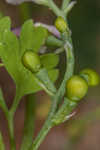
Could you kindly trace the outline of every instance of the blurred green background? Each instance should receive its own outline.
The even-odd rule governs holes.
[[[41,145],[40,150],[96,150],[100,150],[100,128],[99,130],[100,124],[100,86],[89,89],[88,95],[84,99],[79,105],[76,110],[76,115],[72,119],[72,120],[60,126],[55,128],[51,131],[43,144]],[[72,36],[74,47],[76,62],[76,66],[75,73],[79,72],[81,69],[90,67],[96,70],[100,75],[100,57],[99,59],[100,53],[100,0],[77,0],[77,3],[68,17],[70,27],[72,31]],[[35,22],[41,22],[49,24],[53,24],[55,19],[55,15],[49,10],[45,7],[36,5],[33,3],[26,3],[19,6],[14,6],[7,4],[4,0],[0,0],[0,10],[3,14],[11,17],[12,21],[12,28],[19,27],[21,26],[23,22],[29,18],[33,18]],[[37,94],[38,101],[37,110],[37,116],[38,118],[37,120],[36,135],[44,121],[48,111],[50,104],[49,97],[45,95],[42,91]],[[4,92],[9,108],[12,102],[8,100],[14,98],[12,93],[14,85],[13,85],[12,81],[5,70],[1,68],[0,73],[0,84]],[[18,109],[15,118],[15,128],[17,144],[17,150],[19,147],[23,125],[24,107],[24,101],[23,99]],[[3,131],[4,138],[6,145],[7,150],[9,150],[9,142],[7,137],[6,123],[4,120],[4,117],[1,117],[1,128]],[[56,0],[56,3],[60,6],[62,0]],[[3,115],[1,111],[1,116]],[[61,59],[64,56],[62,55]]]

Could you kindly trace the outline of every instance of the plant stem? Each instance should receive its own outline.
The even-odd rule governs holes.
[[[65,18],[65,15],[63,11],[61,11],[53,1],[54,0],[48,0],[48,2],[49,6],[48,6],[51,10],[52,8],[52,10],[55,14],[57,16],[63,16],[61,17]]]
[[[9,132],[10,142],[11,150],[16,150],[16,146],[15,141],[14,132],[13,121],[13,117],[11,113],[10,113],[4,100],[3,94],[1,88],[0,91],[0,106],[2,109],[8,122],[8,126]],[[4,150],[6,148],[4,146],[2,136],[0,132],[0,150]]]
[[[47,93],[51,96],[55,95],[54,94],[54,93],[47,89],[46,85],[43,85],[45,84],[38,79],[38,78],[34,76],[34,80],[36,81],[39,86],[40,84],[40,86],[45,92],[46,90],[46,94]]]
[[[20,100],[22,96],[20,93],[20,89],[16,87],[16,93],[12,106],[10,110],[11,115],[14,116],[14,114],[16,110]]]
[[[6,118],[8,122],[8,126],[9,132],[10,142],[11,150],[16,150],[16,146],[14,132],[14,115],[16,110],[19,103],[19,101],[21,97],[20,92],[19,94],[19,90],[20,89],[16,88],[16,95],[14,99],[14,101],[11,108],[8,113],[8,115],[6,112]]]
[[[3,140],[3,138],[1,132],[0,133],[0,150],[5,150],[5,146]]]
[[[25,119],[24,123],[23,138],[22,145],[21,146],[21,150],[28,150],[32,143],[34,131],[34,127],[35,117],[35,95],[33,94],[31,94],[27,96],[26,103]]]
[[[53,102],[51,107],[51,111],[49,113],[48,118],[45,123],[41,130],[40,131],[40,132],[33,143],[30,149],[28,150],[37,150],[44,139],[46,135],[47,135],[49,131],[53,126],[52,122],[51,121],[53,115],[55,111],[54,107],[55,109],[54,104],[54,102]]]
[[[76,1],[73,1],[63,10],[67,17],[68,14],[72,9],[76,3]]]
[[[14,131],[13,121],[13,117],[9,112],[9,115],[7,119],[8,120],[8,124],[9,132],[10,142],[11,150],[16,150],[16,146],[15,142]]]
[[[46,91],[48,90],[50,94],[51,92],[52,94],[53,95],[48,94],[51,96],[54,96],[56,92],[57,91],[55,86],[51,80],[50,79],[48,75],[48,73],[46,69],[44,68],[40,69],[40,70],[36,75],[36,76],[38,79],[39,81],[40,79],[40,83],[41,81],[46,88],[45,92]]]
[[[64,46],[66,52],[67,58],[66,72],[65,73],[64,80],[62,82],[60,87],[57,92],[55,96],[51,98],[53,99],[51,109],[49,113],[48,117],[44,125],[39,134],[36,138],[31,147],[29,150],[37,150],[42,142],[49,131],[54,125],[52,121],[52,120],[57,109],[58,103],[62,98],[64,96],[65,90],[66,81],[72,76],[74,68],[74,57],[72,45],[71,46],[70,48],[67,44],[67,42],[71,42],[70,33],[68,38],[67,36],[67,40],[69,41],[66,41],[65,48]]]
[[[50,125],[48,120],[44,125],[42,129],[37,137],[29,150],[37,150],[44,139],[45,137],[48,133],[52,127],[51,123]],[[48,124],[49,124],[49,125],[48,126]]]
[[[70,0],[63,0],[62,6],[62,10],[65,10],[63,9],[67,8],[68,4],[69,4]]]

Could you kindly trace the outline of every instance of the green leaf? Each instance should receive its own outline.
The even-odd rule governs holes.
[[[30,20],[26,21],[23,25],[21,29],[20,38],[21,52],[22,55],[26,50],[30,49],[28,50],[33,50],[33,46],[34,34],[34,29],[33,20]]]
[[[10,18],[8,17],[4,17],[0,19],[0,32],[2,32],[6,29],[9,29],[10,31],[11,23]]]
[[[17,38],[13,33],[9,31],[5,31],[4,34],[3,41],[1,45],[0,43],[0,52],[1,58],[8,72],[12,77],[15,82],[17,87],[20,88],[21,95],[24,96],[22,95],[30,93],[35,92],[41,89],[37,84],[38,83],[34,82],[34,75],[23,66],[21,62],[20,55],[19,42]]]
[[[55,82],[57,79],[59,75],[59,70],[57,69],[50,69],[52,70],[48,70],[48,75],[51,81]],[[53,75],[53,73],[54,73],[54,74]]]
[[[27,20],[29,21],[26,21],[22,27],[21,32],[20,39],[21,51],[22,55],[26,50],[32,50],[36,52],[38,52],[40,48],[44,43],[47,36],[47,30],[45,28],[41,27],[34,27],[33,25],[33,21],[31,20]]]
[[[34,36],[33,45],[34,45],[33,49],[36,53],[37,52],[40,50],[41,46],[42,46],[46,43],[45,42],[47,35],[47,31],[44,27],[40,26],[38,27],[36,27],[34,32]]]
[[[19,39],[9,30],[10,28],[10,21],[8,17],[4,17],[6,18],[0,20],[0,38],[1,36],[0,43],[0,55],[3,63],[8,72],[11,76],[13,79],[16,85],[16,88],[18,88],[20,92],[21,97],[22,96],[26,94],[34,93],[38,91],[42,90],[40,86],[37,83],[35,79],[36,79],[35,75],[30,72],[29,70],[24,67],[21,61],[21,58],[22,54],[25,50],[25,48],[32,48],[32,45],[35,38],[36,40],[36,35],[38,35],[40,34],[39,40],[37,36],[37,41],[38,45],[42,45],[41,44],[41,43],[38,43],[41,38],[43,45],[43,42],[45,38],[44,33],[46,30],[40,27],[41,28],[36,28],[36,31],[34,29],[33,25],[32,20],[25,23],[28,24],[27,29],[25,27],[22,34],[21,32],[21,38],[19,42]],[[56,76],[52,77],[52,70],[48,71],[49,76],[51,77],[53,81],[55,81],[57,77],[58,73],[54,70],[53,71],[55,72]],[[24,33],[25,29],[28,31],[25,38],[24,40]],[[31,32],[31,28],[32,29],[35,31],[32,31],[34,33],[34,37],[33,36],[30,36]],[[30,33],[28,36],[28,32],[30,31]],[[42,31],[44,31],[43,33],[42,35]],[[34,38],[32,39],[31,39],[32,37]],[[38,49],[36,47],[34,48]],[[5,24],[6,21],[6,26]],[[27,41],[29,40],[30,42]],[[23,33],[23,37],[22,35]],[[40,30],[40,33],[39,32]],[[37,34],[36,33],[37,31]],[[39,48],[38,46],[37,47]]]
[[[59,74],[59,70],[57,69],[52,69],[48,71],[48,75],[50,79],[54,82],[58,79]]]
[[[52,53],[48,53],[50,54],[45,54],[40,56],[41,62],[44,67],[44,68],[48,69],[51,69],[57,66],[59,62],[59,55]]]
[[[4,30],[10,30],[11,24],[10,18],[9,17],[5,17],[1,19],[0,20],[0,41],[2,38]]]
[[[34,74],[33,74],[22,65],[20,57],[20,51],[19,42],[16,36],[11,32],[6,30],[4,33],[3,40],[3,41],[0,45],[0,54],[3,62],[8,72],[12,77],[16,84],[16,87],[20,88],[20,92],[21,96],[25,95],[26,94],[33,93],[38,91],[42,89],[41,88],[37,83],[35,80],[35,78]],[[51,73],[48,74],[51,76]]]

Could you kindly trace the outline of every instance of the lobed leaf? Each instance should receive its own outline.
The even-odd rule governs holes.
[[[33,25],[33,21],[31,20],[27,20],[29,21],[26,21],[22,27],[21,31],[20,40],[21,50],[21,54],[22,54],[27,50],[33,50],[34,52],[38,52],[40,48],[44,43],[47,36],[47,30],[43,27],[34,27]]]
[[[24,67],[21,61],[21,57],[23,52],[28,48],[28,49],[33,47],[33,41],[37,42],[34,45],[36,44],[35,50],[39,50],[39,48],[44,41],[46,33],[44,29],[40,27],[35,30],[34,29],[32,19],[30,22],[30,20],[25,23],[23,28],[22,31],[20,40],[9,30],[10,26],[10,21],[7,17],[2,20],[1,18],[0,25],[0,31],[1,29],[0,35],[1,39],[0,40],[0,56],[4,64],[6,69],[13,79],[16,85],[20,90],[20,92],[21,96],[39,91],[41,88],[37,83],[35,80],[35,75],[30,72],[29,70]],[[58,74],[57,70],[48,70],[48,73],[51,79],[54,81],[57,79],[58,75]],[[53,79],[52,72],[52,71],[55,72],[55,75]],[[31,34],[31,30],[33,32],[35,32],[34,37],[33,39],[33,34]],[[27,30],[24,34],[24,32],[27,26]],[[6,26],[4,20],[6,20]],[[40,42],[38,41],[43,40]],[[4,27],[3,25],[4,23]],[[43,34],[42,33],[43,30]],[[28,33],[29,31],[30,33]],[[37,31],[37,35],[36,33]],[[24,35],[26,34],[26,36]],[[40,35],[41,33],[42,35]],[[39,35],[39,39],[38,37]],[[25,36],[25,39],[24,37]]]

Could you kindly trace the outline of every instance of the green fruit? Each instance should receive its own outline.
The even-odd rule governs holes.
[[[87,82],[89,86],[97,86],[100,82],[100,77],[97,72],[91,69],[85,69],[80,72],[80,76],[84,78]]]
[[[66,89],[66,93],[68,98],[73,101],[78,101],[83,98],[86,94],[88,90],[88,85],[86,81],[84,79],[77,75],[75,75],[71,77],[67,82]]]
[[[62,33],[66,31],[67,27],[67,25],[64,19],[60,16],[56,19],[55,24],[56,28],[61,32],[62,32]]]
[[[25,52],[22,58],[22,62],[25,67],[33,72],[35,72],[39,71],[39,70],[41,66],[40,59],[39,55],[30,50],[29,50]]]

